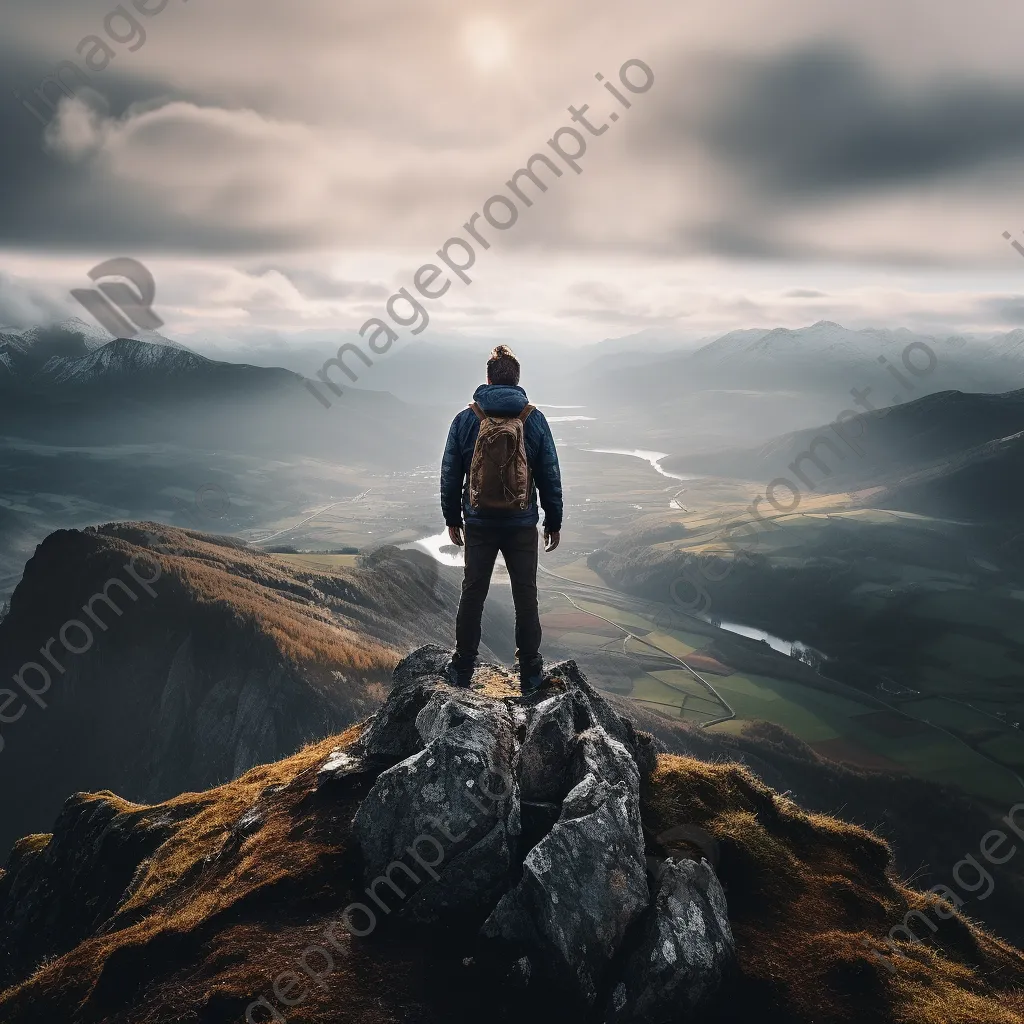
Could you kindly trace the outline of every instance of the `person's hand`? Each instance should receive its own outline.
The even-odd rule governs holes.
[[[463,543],[462,528],[458,526],[448,526],[448,532],[451,542],[458,547],[462,547]]]
[[[560,531],[550,532],[545,530],[544,535],[545,546],[544,551],[549,552],[554,551],[558,546],[560,538]]]

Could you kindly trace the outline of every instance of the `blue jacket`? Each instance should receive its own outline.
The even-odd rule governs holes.
[[[468,405],[452,421],[442,462],[440,483],[442,512],[447,526],[460,526],[464,523],[479,525],[534,526],[538,523],[537,492],[545,514],[545,531],[558,532],[561,528],[563,508],[559,463],[551,430],[542,412],[536,408],[525,422],[525,442],[527,458],[535,485],[529,508],[516,512],[483,512],[472,509],[469,502],[468,474],[479,429],[479,419]],[[528,402],[526,392],[517,385],[485,385],[476,388],[473,399],[486,412],[496,416],[516,416]]]

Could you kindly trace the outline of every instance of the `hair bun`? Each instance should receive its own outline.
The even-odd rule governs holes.
[[[515,359],[516,358],[513,352],[507,345],[499,344],[492,350],[490,358],[492,359],[507,358]]]

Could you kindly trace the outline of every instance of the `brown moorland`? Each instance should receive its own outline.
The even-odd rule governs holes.
[[[27,697],[0,728],[4,774],[21,780],[5,792],[0,815],[0,857],[20,835],[49,829],[66,796],[76,790],[113,790],[132,800],[153,804],[187,790],[205,789],[237,777],[255,765],[289,756],[310,741],[340,732],[372,712],[384,696],[400,652],[421,639],[447,641],[459,584],[425,554],[386,548],[365,555],[355,567],[299,567],[236,540],[146,523],[117,523],[84,530],[58,530],[35,549],[0,627],[0,677],[10,680],[26,663],[50,664],[40,651],[50,637],[50,652],[58,663],[46,688],[34,670],[27,674],[29,685],[43,691],[38,702]],[[56,638],[72,619],[81,623],[70,636],[82,653],[68,653]],[[148,594],[127,570],[152,583]],[[91,630],[92,644],[82,642],[85,629]]]
[[[350,939],[340,924],[340,911],[361,894],[359,873],[350,852],[350,819],[373,779],[357,774],[327,795],[315,789],[317,773],[332,751],[349,746],[359,735],[358,727],[203,794],[188,794],[155,806],[133,805],[106,792],[70,800],[54,835],[23,839],[0,883],[0,897],[7,899],[32,860],[53,855],[46,872],[49,898],[65,909],[42,930],[55,950],[40,964],[5,948],[5,963],[24,976],[0,996],[0,1018],[9,1024],[45,1021],[122,1024],[241,1021],[254,1000],[272,993],[273,979],[298,970],[299,959],[311,945],[333,949],[333,969],[319,985],[299,974],[305,997],[285,1019],[315,1024],[344,1020],[375,1023],[497,1020],[556,1020],[550,1006],[513,993],[508,999],[462,961],[478,952],[475,935],[453,933]],[[715,836],[738,951],[739,973],[708,1020],[754,1020],[792,1024],[1019,1024],[1024,1018],[1024,955],[958,914],[924,944],[899,943],[892,973],[864,944],[882,949],[880,937],[911,908],[924,909],[927,900],[893,875],[888,845],[864,829],[803,810],[766,787],[742,767],[662,754],[643,794],[644,827],[653,837],[678,824],[695,824]],[[160,840],[136,869],[123,899],[98,923],[90,919],[97,893],[71,894],[68,867],[57,855],[63,829],[87,838],[89,816],[123,847],[156,830]],[[260,1008],[253,1020],[272,1019]]]

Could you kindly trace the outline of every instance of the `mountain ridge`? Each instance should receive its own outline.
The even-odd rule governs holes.
[[[500,667],[479,668],[472,691],[452,690],[440,676],[447,649],[420,647],[396,666],[388,700],[371,720],[207,793],[187,794],[155,806],[131,804],[111,793],[77,794],[66,802],[52,832],[24,838],[0,875],[0,946],[7,990],[0,992],[0,1011],[10,1024],[69,1018],[85,1022],[283,1020],[294,1006],[310,1024],[338,1019],[416,1022],[603,1020],[660,1024],[686,1016],[717,1024],[752,1016],[771,1024],[933,1024],[935,1020],[1004,1024],[1021,1018],[1024,956],[950,907],[916,893],[890,874],[887,844],[863,829],[805,811],[737,765],[654,753],[650,739],[628,727],[570,661],[549,669],[543,693],[522,699]],[[939,912],[943,920],[925,946],[899,937],[886,946],[886,928]]]
[[[248,547],[238,541],[153,524],[125,523],[52,533],[32,555],[0,626],[0,673],[14,681],[24,709],[17,711],[9,700],[0,763],[30,781],[6,795],[0,823],[0,849],[43,824],[72,788],[115,788],[134,800],[152,800],[226,781],[259,762],[290,754],[308,740],[346,727],[373,709],[400,653],[396,644],[417,634],[442,638],[457,601],[457,580],[421,552],[384,548],[366,555],[353,569],[309,569]],[[484,640],[509,628],[500,604],[488,611]],[[143,580],[158,575],[145,590],[126,569],[132,565]]]
[[[854,447],[847,446],[830,423],[781,434],[756,447],[727,449],[690,456],[667,456],[662,463],[665,468],[677,472],[704,472],[764,482],[793,472],[793,462],[812,451],[823,463],[816,469],[813,487],[827,491],[879,485],[889,476],[917,471],[1024,430],[1024,388],[991,394],[950,391],[939,392],[893,406],[862,412],[843,420],[842,435],[851,439]]]

